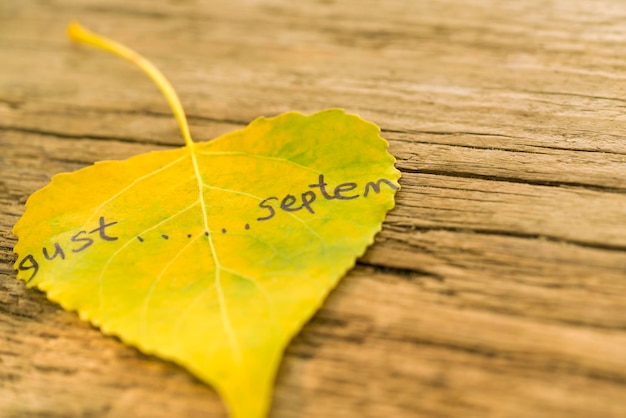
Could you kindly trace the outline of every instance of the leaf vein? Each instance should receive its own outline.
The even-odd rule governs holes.
[[[104,276],[109,266],[114,259],[133,242],[135,241],[135,235],[129,239],[108,258],[101,269],[98,279],[98,289],[99,311],[102,316],[104,316]],[[142,231],[137,235],[141,235],[153,230],[166,223],[176,217],[196,206],[199,202],[196,200],[194,203],[167,217],[158,223]]]
[[[275,157],[270,156],[261,154],[255,154],[243,151],[222,152],[208,151],[198,152],[202,155],[217,156],[242,156],[261,159],[265,159],[274,161],[283,162],[294,165],[298,167],[316,174],[319,175],[324,174],[312,168],[296,162],[285,158]],[[333,178],[327,177],[326,178],[334,182]]]
[[[235,276],[240,277],[254,284],[258,291],[263,295],[267,302],[268,308],[270,312],[270,317],[272,324],[275,329],[280,329],[279,323],[277,319],[276,311],[274,303],[265,287],[260,284],[259,281],[252,277],[246,275],[235,270],[228,268],[222,267],[222,270],[227,272]]]
[[[178,334],[181,326],[186,318],[200,300],[209,294],[210,291],[216,287],[212,284],[202,292],[196,296],[192,302],[188,304],[184,311],[180,314],[174,325],[172,329],[172,337],[173,335],[172,341],[181,341],[182,339],[175,338]]]
[[[112,202],[119,197],[129,190],[137,184],[150,177],[157,175],[162,172],[172,167],[187,158],[187,155],[184,155],[163,166],[144,175],[139,177],[134,180],[129,184],[116,193],[111,196],[103,202],[93,210],[91,215],[85,222],[83,226],[90,222],[99,211],[105,206]]]
[[[145,341],[147,334],[147,320],[149,305],[151,299],[154,291],[158,283],[172,265],[186,250],[190,246],[202,236],[196,236],[182,247],[169,261],[161,270],[152,282],[143,302],[140,317],[141,329],[142,337]]]

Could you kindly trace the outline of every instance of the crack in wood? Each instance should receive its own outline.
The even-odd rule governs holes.
[[[543,240],[558,243],[615,252],[626,252],[626,246],[591,242],[586,241],[574,240],[562,237],[541,234],[527,233],[509,230],[488,229],[464,227],[436,226],[436,227],[405,225],[400,222],[385,222],[389,225],[399,227],[404,231],[409,230],[417,232],[429,232],[442,231],[456,233],[498,236],[534,240]]]
[[[174,146],[170,143],[145,139],[141,139],[125,137],[110,136],[106,136],[90,134],[73,134],[55,131],[41,129],[13,126],[0,126],[0,131],[24,133],[29,134],[33,134],[58,138],[63,139],[91,140],[98,141],[113,141],[123,143],[146,145],[168,146],[174,148]]]
[[[358,266],[370,268],[372,272],[398,276],[410,280],[412,280],[418,277],[427,277],[442,282],[444,281],[444,276],[430,271],[417,269],[418,268],[404,268],[391,265],[380,264],[359,260],[356,265]]]
[[[407,167],[402,164],[402,160],[399,160],[397,166],[400,171],[404,173],[419,174],[427,174],[439,176],[463,178],[476,179],[498,182],[522,184],[538,186],[557,187],[572,187],[608,193],[622,194],[626,194],[626,188],[622,188],[589,184],[585,183],[561,181],[537,180],[518,178],[520,177],[509,177],[497,175],[487,175],[475,173],[459,171],[438,170],[428,169],[418,169]]]

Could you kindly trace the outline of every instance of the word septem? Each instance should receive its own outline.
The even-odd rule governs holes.
[[[297,195],[288,194],[280,199],[275,196],[268,197],[259,203],[259,208],[267,211],[266,215],[257,218],[257,221],[266,221],[272,219],[276,214],[276,209],[272,204],[277,205],[278,208],[286,212],[296,212],[301,210],[305,210],[312,214],[316,213],[313,204],[317,199],[317,195],[316,191],[318,191],[324,200],[352,200],[360,198],[366,198],[373,193],[379,195],[383,184],[395,191],[399,189],[394,183],[387,179],[381,178],[375,181],[370,181],[361,186],[354,182],[345,182],[329,188],[326,182],[323,174],[319,174],[318,182],[307,186],[312,190],[307,190]]]

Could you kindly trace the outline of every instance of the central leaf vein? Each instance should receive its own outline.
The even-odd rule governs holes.
[[[210,229],[208,221],[208,217],[204,195],[204,183],[197,159],[195,147],[195,143],[188,143],[188,147],[195,175],[197,180],[199,196],[205,230],[208,234],[206,235],[210,246],[212,256],[214,261],[215,271],[214,281],[220,307],[220,312],[224,330],[227,336],[233,355],[235,362],[239,364],[243,362],[240,348],[230,319],[222,286],[220,272],[222,268],[217,253],[212,237],[212,234],[208,233]]]

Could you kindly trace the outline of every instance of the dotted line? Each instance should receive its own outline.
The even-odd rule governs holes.
[[[161,234],[160,237],[164,240],[168,240],[171,236],[166,234]],[[141,243],[145,242],[145,238],[139,235],[138,234],[137,239],[137,240]],[[243,226],[245,230],[249,230],[251,228],[249,223],[247,223]],[[228,230],[226,228],[222,228],[220,232],[223,234],[227,234]],[[189,239],[193,237],[192,233],[187,233],[186,236]],[[205,231],[203,235],[208,236],[211,234],[207,231]]]

